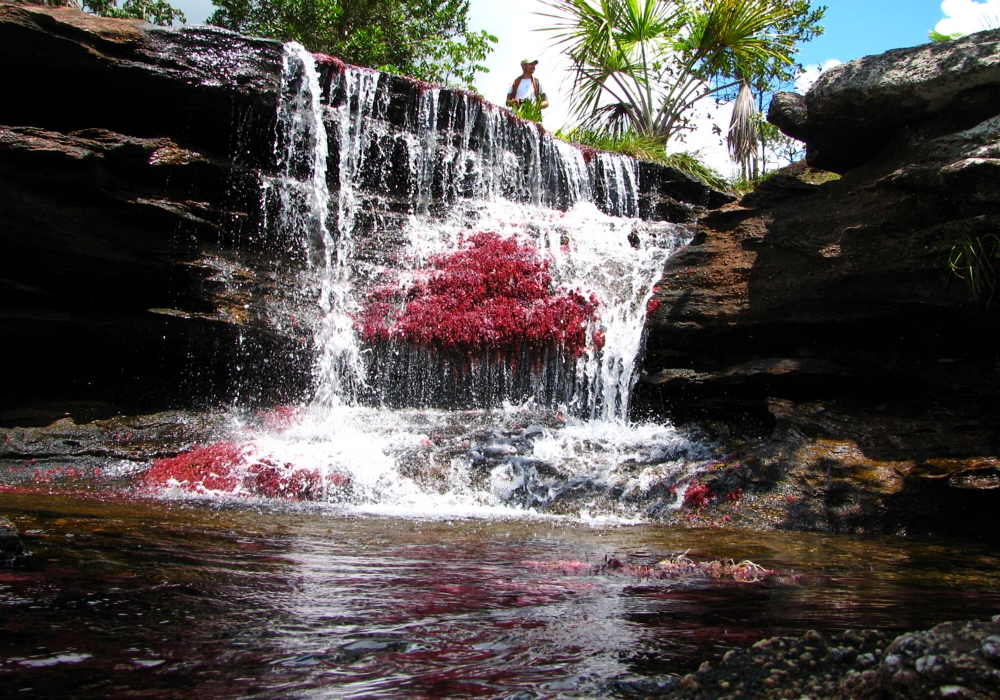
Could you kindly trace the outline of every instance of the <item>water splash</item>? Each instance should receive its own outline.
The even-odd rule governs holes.
[[[627,419],[648,302],[667,258],[693,235],[686,226],[639,221],[639,173],[633,160],[609,153],[586,158],[582,152],[472,95],[425,86],[409,101],[397,99],[401,86],[380,73],[348,66],[334,76],[325,99],[312,57],[298,44],[285,46],[284,83],[275,151],[279,174],[268,181],[265,195],[271,236],[298,250],[304,265],[301,290],[317,348],[315,398],[284,425],[267,427],[252,417],[240,419],[223,451],[231,458],[225,483],[190,472],[189,484],[166,481],[180,488],[214,494],[301,497],[390,512],[493,512],[497,509],[633,518],[649,511],[651,502],[678,504],[676,495],[655,495],[663,479],[679,480],[710,455],[668,425],[630,425]],[[364,345],[356,328],[367,296],[387,277],[403,285],[425,274],[429,261],[457,250],[477,231],[537,251],[551,279],[552,293],[598,300],[599,319],[587,327],[586,351],[512,345],[454,354],[400,342]]]

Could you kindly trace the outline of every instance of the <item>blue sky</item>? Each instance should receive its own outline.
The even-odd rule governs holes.
[[[943,17],[941,0],[828,0],[824,23],[826,30],[823,35],[802,46],[800,61],[805,64],[821,64],[831,59],[846,61],[859,57],[883,52],[890,49],[913,46],[927,42],[927,34]]]

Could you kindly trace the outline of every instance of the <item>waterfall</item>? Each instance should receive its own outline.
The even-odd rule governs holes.
[[[285,54],[285,91],[279,114],[279,230],[299,229],[313,276],[310,288],[322,313],[315,323],[317,403],[473,406],[532,400],[544,405],[564,405],[577,415],[602,419],[625,419],[635,375],[635,360],[641,345],[646,306],[666,258],[692,235],[686,227],[660,223],[657,233],[639,235],[639,175],[633,159],[602,152],[587,162],[582,152],[470,94],[422,85],[415,100],[394,102],[385,75],[347,65],[332,81],[327,105],[312,58],[301,46],[289,44]],[[495,347],[475,353],[409,345],[395,337],[384,343],[361,344],[356,321],[372,289],[387,277],[404,286],[423,275],[429,263],[458,248],[470,231],[486,231],[514,239],[544,258],[555,290],[598,300],[598,318],[588,331],[591,342],[584,353],[569,353],[563,348]],[[335,172],[336,193],[328,191],[328,169]],[[335,144],[335,154],[328,155],[327,142]]]
[[[668,424],[629,424],[628,411],[648,305],[667,258],[693,235],[689,226],[640,220],[640,172],[634,160],[613,154],[583,152],[475,96],[348,66],[318,74],[313,56],[296,43],[285,46],[273,173],[263,178],[264,236],[269,244],[283,246],[296,279],[275,319],[311,330],[315,351],[313,400],[308,405],[237,418],[236,438],[218,449],[228,460],[234,495],[285,495],[390,512],[485,512],[540,509],[583,516],[634,515],[650,508],[675,507],[683,488],[660,488],[667,478],[681,485],[708,457]],[[210,463],[202,480],[185,465],[184,477],[163,477],[191,492],[216,493],[218,462]]]
[[[353,71],[347,76],[353,100],[332,114],[322,102],[322,92],[313,56],[297,43],[285,44],[283,59],[283,90],[278,112],[275,157],[279,173],[265,188],[265,199],[276,199],[276,207],[265,205],[265,211],[275,208],[274,232],[280,239],[301,241],[311,273],[302,293],[312,296],[321,314],[315,321],[315,344],[319,351],[316,366],[316,401],[323,404],[351,403],[364,383],[365,370],[353,325],[352,311],[356,308],[352,278],[353,243],[357,195],[354,183],[364,163],[364,153],[360,146],[364,138],[363,116],[370,111],[377,77],[374,72]],[[336,127],[339,184],[333,231],[330,227],[331,196],[328,185],[329,136],[325,125],[328,118]]]

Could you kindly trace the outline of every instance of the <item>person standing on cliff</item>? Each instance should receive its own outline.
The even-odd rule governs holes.
[[[540,82],[533,76],[539,60],[526,58],[521,61],[522,74],[515,79],[512,84],[507,96],[507,106],[512,107],[520,106],[530,99],[537,102],[539,109],[546,109],[549,105],[546,94]]]

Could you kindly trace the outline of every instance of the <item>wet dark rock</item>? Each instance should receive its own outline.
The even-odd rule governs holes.
[[[0,485],[47,484],[74,484],[89,488],[100,488],[110,480],[128,476],[132,472],[158,458],[175,455],[197,445],[215,442],[225,435],[227,417],[220,413],[204,412],[171,411],[152,415],[122,416],[81,423],[67,417],[41,427],[0,428]]]
[[[876,405],[844,398],[820,402],[769,399],[766,405],[772,423],[755,435],[738,434],[736,423],[704,424],[704,438],[720,442],[729,452],[706,464],[695,480],[703,495],[676,508],[677,496],[691,486],[685,479],[660,496],[663,506],[649,505],[649,514],[675,525],[742,527],[752,529],[789,529],[837,533],[928,534],[982,534],[996,531],[992,515],[1000,504],[1000,461],[994,457],[968,457],[996,452],[997,410],[974,414],[968,406]]]
[[[16,526],[11,521],[4,517],[0,517],[0,567],[13,566],[27,555]]]
[[[1000,455],[998,432],[1000,306],[973,300],[967,284],[948,269],[949,254],[960,239],[989,236],[1000,220],[996,143],[1000,130],[1000,32],[985,32],[963,39],[865,58],[828,71],[805,98],[787,95],[776,98],[774,120],[789,134],[808,139],[811,165],[844,172],[839,178],[797,164],[766,179],[753,193],[702,218],[694,241],[669,261],[650,317],[645,375],[636,392],[636,415],[666,416],[679,424],[703,426],[722,441],[724,453],[745,451],[758,463],[783,465],[773,487],[745,486],[747,504],[758,504],[763,524],[843,531],[997,531],[981,514],[995,505],[998,476],[992,466]],[[900,473],[897,480],[870,479],[868,475]],[[931,476],[942,459],[950,466]],[[822,421],[817,406],[830,409]],[[764,508],[759,499],[775,500]]]
[[[22,414],[21,405],[63,402],[64,410],[81,402],[102,402],[128,412],[232,400],[243,383],[251,400],[271,405],[300,396],[308,387],[308,339],[273,327],[275,291],[289,281],[275,278],[273,254],[245,245],[260,211],[257,166],[270,159],[281,45],[208,28],[168,30],[133,21],[103,19],[72,9],[0,3],[0,87],[6,96],[0,109],[0,157],[0,327],[5,338],[18,338],[7,346],[9,362],[20,370],[9,374],[0,404],[7,417]],[[260,369],[281,364],[284,377],[276,382]]]
[[[703,663],[698,671],[666,683],[649,695],[656,698],[705,699],[749,697],[762,698],[808,697],[814,700],[839,697],[845,683],[857,684],[857,680],[871,664],[872,658],[881,658],[887,645],[884,633],[872,630],[860,631],[849,630],[829,638],[812,630],[801,637],[778,637],[761,640],[748,649],[735,649],[728,651],[717,661]],[[875,698],[879,695],[859,695],[853,697]]]
[[[1000,698],[1000,621],[953,622],[940,625],[929,631],[912,633],[900,636],[887,648],[878,670],[880,684],[889,697],[915,699],[948,697],[986,699]]]
[[[218,137],[233,134],[233,121],[242,122],[243,136],[263,147],[271,145],[282,50],[280,42],[245,37],[213,27],[160,28],[134,20],[105,19],[70,8],[56,8],[0,3],[0,62],[5,68],[0,75],[0,88],[7,98],[0,107],[0,124],[29,125],[65,132],[100,126],[116,132],[143,136],[182,133],[186,146],[214,151],[244,146]],[[254,147],[240,149],[249,154],[267,152]]]

